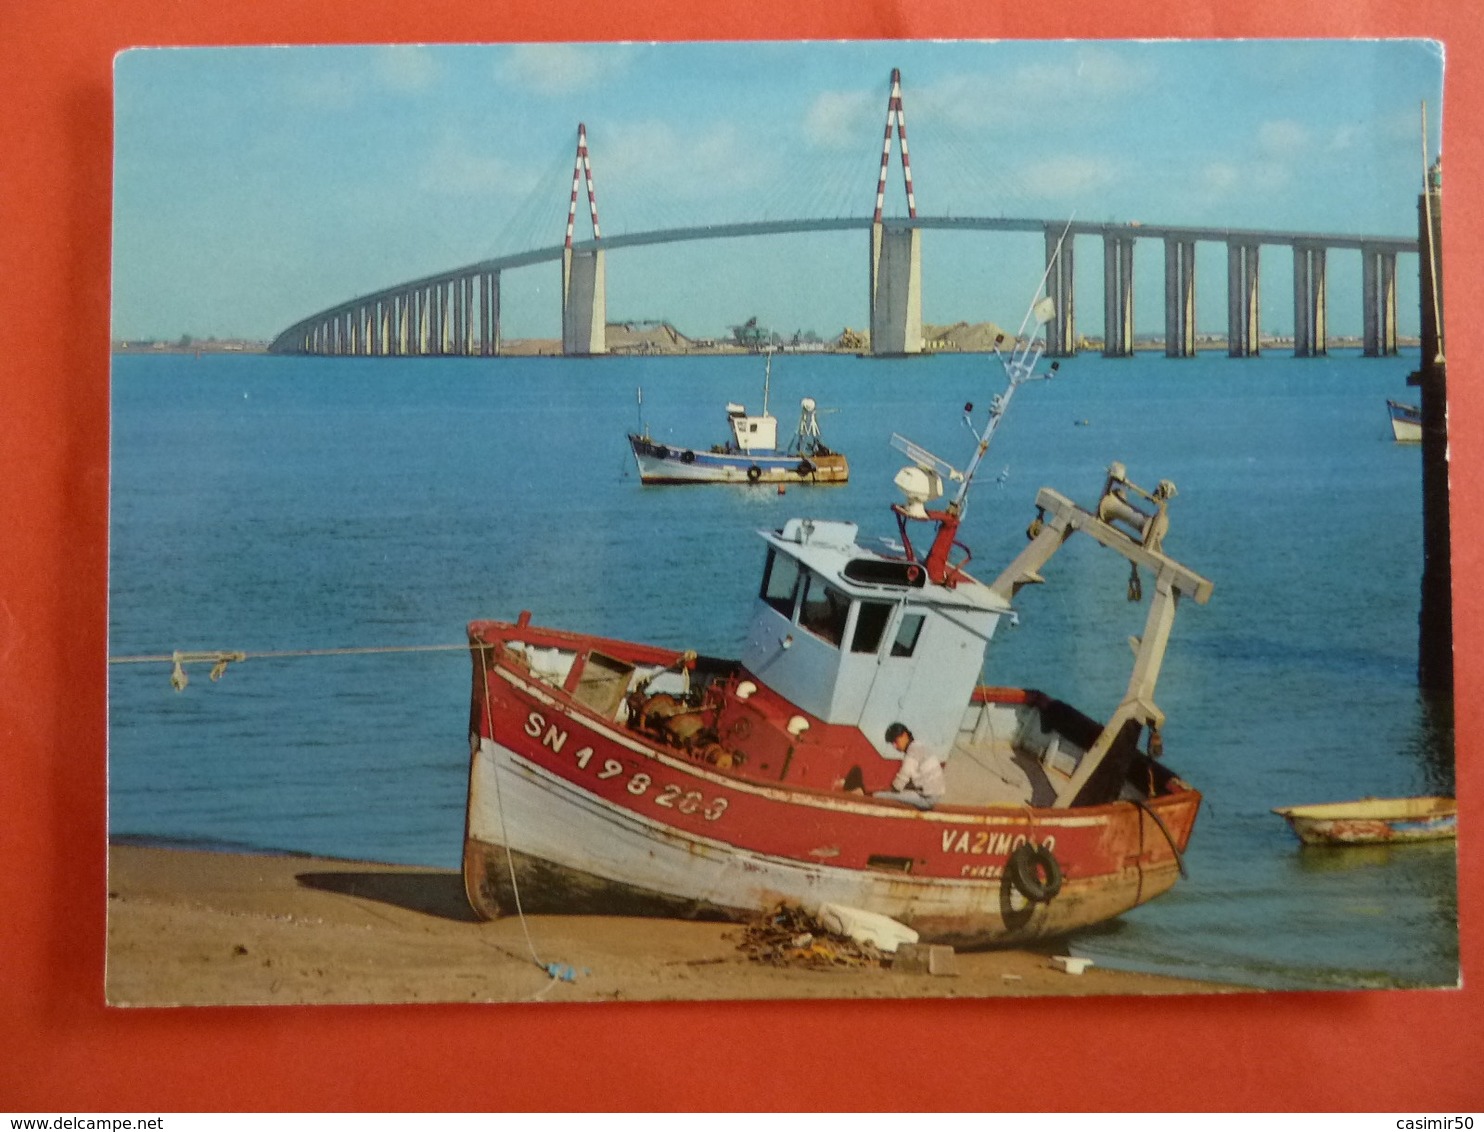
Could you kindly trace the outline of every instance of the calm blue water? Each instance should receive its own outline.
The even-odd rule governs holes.
[[[189,649],[294,650],[462,643],[466,621],[532,610],[537,622],[736,656],[762,561],[756,531],[796,514],[856,520],[865,532],[892,533],[890,480],[903,461],[886,443],[893,429],[960,464],[971,443],[958,409],[1002,387],[996,363],[973,356],[875,362],[845,357],[780,357],[773,366],[772,408],[790,430],[802,395],[819,400],[826,439],[852,459],[849,485],[815,489],[641,488],[623,440],[642,412],[655,437],[690,446],[721,440],[726,400],[760,401],[762,368],[757,358],[416,360],[124,355],[113,366],[111,656]],[[1123,460],[1136,483],[1177,482],[1167,549],[1217,583],[1210,605],[1183,604],[1160,688],[1168,763],[1206,794],[1183,883],[1164,898],[1074,940],[1074,950],[1113,965],[1288,988],[1453,985],[1459,972],[1453,846],[1302,851],[1270,807],[1367,795],[1452,793],[1451,721],[1419,698],[1415,677],[1421,534],[1419,449],[1391,443],[1383,399],[1405,395],[1416,351],[1400,358],[1076,359],[1053,381],[1022,388],[981,479],[962,535],[986,575],[1022,546],[1036,488],[1046,484],[1091,503],[1110,459]],[[469,662],[456,651],[247,660],[213,684],[198,665],[184,694],[171,690],[168,664],[110,666],[110,818],[113,834],[457,868],[462,838]],[[1038,686],[1102,715],[1118,701],[1146,606],[1129,604],[1121,559],[1074,539],[1020,603],[1021,625],[997,638],[985,680]]]

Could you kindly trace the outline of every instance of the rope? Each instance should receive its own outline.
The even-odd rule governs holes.
[[[109,664],[169,663],[172,667],[170,683],[177,692],[182,692],[190,684],[185,665],[209,662],[213,666],[208,677],[214,682],[219,681],[230,663],[239,663],[249,659],[265,659],[454,651],[466,651],[473,647],[485,649],[489,646],[451,645],[376,646],[252,652],[237,650],[174,651],[168,654],[110,656]]]
[[[1142,799],[1135,798],[1131,799],[1137,807],[1149,815],[1163,834],[1169,843],[1178,866],[1180,875],[1184,879],[1188,879],[1188,874],[1183,855],[1174,837],[1159,814]]]
[[[503,794],[499,782],[499,769],[496,764],[493,779],[502,840],[506,850],[505,855],[516,911],[530,956],[535,965],[548,975],[549,983],[534,998],[541,998],[561,979],[558,965],[545,963],[538,954],[531,936],[527,918],[523,910],[506,823],[506,817],[503,805]],[[488,678],[488,644],[478,648],[483,695],[485,723],[489,735],[493,743],[495,732]]]
[[[180,662],[189,663],[226,660],[230,661],[299,657],[445,651],[468,651],[472,646],[467,643],[454,644],[393,646],[375,646],[250,652],[221,650],[196,652],[176,651],[171,653],[116,656],[109,657],[109,664]]]
[[[177,651],[167,654],[152,654],[109,657],[109,664],[168,663],[172,665],[171,684],[178,691],[183,691],[189,682],[183,665],[198,663],[213,663],[209,679],[216,681],[223,675],[229,663],[258,659],[463,651],[473,651],[479,656],[484,695],[485,722],[490,738],[494,738],[494,723],[488,688],[488,653],[493,646],[482,641],[460,644],[349,647],[325,649],[282,650],[249,653],[244,651]],[[495,790],[502,839],[506,846],[506,860],[517,913],[531,960],[548,975],[549,984],[532,999],[543,997],[555,983],[563,980],[560,965],[544,963],[536,950],[522,905],[506,825],[503,797],[496,773]]]

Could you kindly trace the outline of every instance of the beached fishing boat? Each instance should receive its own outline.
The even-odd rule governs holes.
[[[1420,443],[1422,439],[1422,424],[1420,407],[1388,399],[1386,403],[1394,440],[1398,442],[1411,443]]]
[[[1457,819],[1456,800],[1447,797],[1428,796],[1404,798],[1367,798],[1354,801],[1278,808],[1272,811],[1285,818],[1302,843],[1313,845],[1362,845],[1450,839],[1456,837]]]
[[[806,396],[801,401],[799,421],[794,435],[783,447],[778,445],[778,421],[768,410],[772,354],[768,351],[765,369],[762,413],[750,416],[742,403],[726,404],[728,435],[723,443],[707,447],[685,447],[659,442],[650,437],[647,430],[627,435],[643,484],[725,483],[750,484],[839,483],[847,482],[849,473],[847,457],[830,449],[822,442],[816,401]]]
[[[1036,378],[1041,346],[1024,345],[1003,358],[1009,384],[993,401],[963,473],[898,436],[893,443],[912,460],[895,479],[907,499],[892,506],[897,541],[862,540],[854,523],[796,518],[761,534],[766,549],[750,630],[737,660],[535,626],[525,611],[513,622],[476,620],[469,628],[473,667],[471,750],[463,871],[468,901],[481,918],[529,911],[745,917],[788,900],[812,908],[828,902],[889,916],[929,940],[972,949],[1054,936],[1117,916],[1171,888],[1179,874],[1202,796],[1161,761],[1163,716],[1153,695],[1180,597],[1206,602],[1213,584],[1163,552],[1172,483],[1145,492],[1115,463],[1091,510],[1043,487],[1026,547],[989,582],[968,573],[969,552],[958,539],[974,475],[1018,385]],[[1035,582],[1063,542],[1080,532],[1120,556],[1132,596],[1140,569],[1152,577],[1150,605],[1124,697],[1102,723],[1040,689],[981,685],[986,648],[1020,588]],[[960,485],[946,508],[929,509],[947,481]],[[667,600],[657,574],[655,601]]]

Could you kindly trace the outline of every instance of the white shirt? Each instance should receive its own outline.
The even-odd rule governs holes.
[[[899,792],[906,790],[910,785],[930,801],[935,802],[943,795],[946,789],[943,767],[947,757],[934,748],[914,739],[905,751],[902,765],[892,782],[892,790]]]

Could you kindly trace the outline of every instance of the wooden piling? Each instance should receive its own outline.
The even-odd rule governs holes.
[[[1429,169],[1424,193],[1419,198],[1419,257],[1421,324],[1421,366],[1407,382],[1420,388],[1422,424],[1423,573],[1419,627],[1419,683],[1424,689],[1451,694],[1453,688],[1450,513],[1449,508],[1445,344],[1443,312],[1441,162]]]

